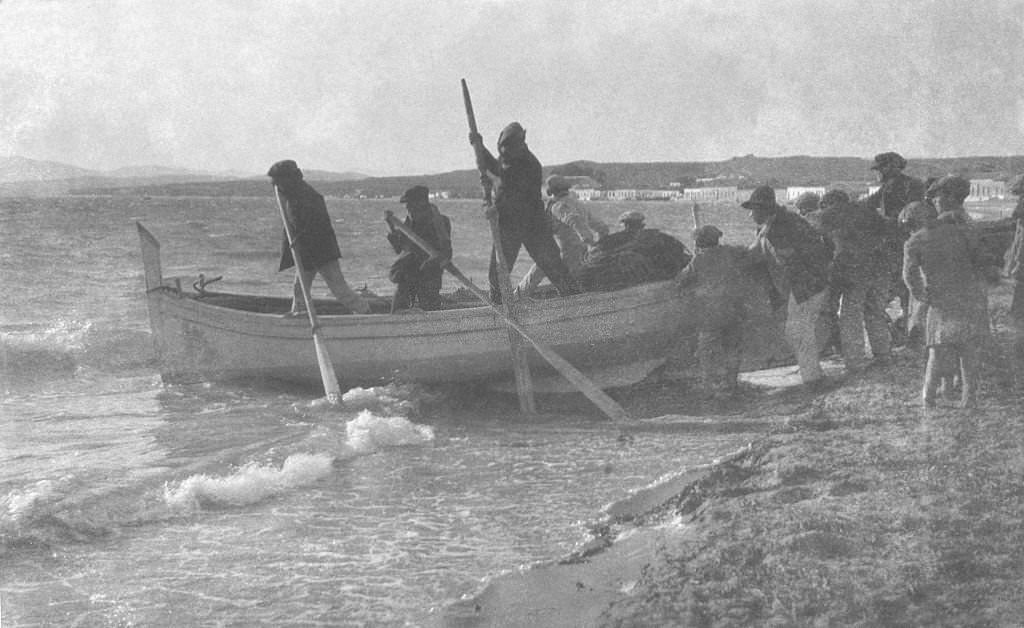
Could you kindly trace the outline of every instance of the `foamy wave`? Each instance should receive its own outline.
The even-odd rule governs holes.
[[[288,457],[280,469],[270,466],[249,463],[230,476],[218,478],[197,474],[186,479],[176,488],[165,487],[164,501],[172,508],[189,509],[206,504],[245,505],[255,503],[297,487],[308,485],[328,475],[333,469],[333,456],[325,454],[306,454],[298,453]]]
[[[288,456],[280,469],[273,466],[249,463],[227,477],[213,477],[203,474],[190,476],[175,487],[165,486],[164,500],[168,506],[177,509],[195,509],[204,505],[226,505],[237,506],[255,503],[293,489],[311,484],[332,473],[334,460],[367,455],[389,447],[420,445],[434,440],[433,428],[415,424],[403,417],[379,417],[365,409],[345,425],[345,439],[341,443],[338,431],[323,427],[306,440],[304,446],[327,450],[332,453],[294,453]]]
[[[403,417],[379,417],[367,410],[362,410],[357,417],[346,424],[347,446],[359,453],[371,453],[385,447],[425,444],[435,439],[433,429],[429,426],[416,424]]]
[[[3,356],[0,366],[7,380],[33,380],[41,373],[54,374],[74,372],[76,365],[75,355],[82,353],[85,338],[92,324],[68,319],[58,319],[54,324],[45,329],[32,331],[0,332],[0,352]]]
[[[412,385],[401,385],[392,383],[384,386],[365,388],[357,387],[349,390],[342,395],[342,402],[347,409],[356,410],[372,410],[380,414],[397,414],[405,416],[418,413],[422,401],[429,400],[432,396]]]
[[[58,348],[66,350],[80,350],[84,345],[84,340],[92,326],[91,322],[65,318],[58,318],[48,327],[42,330],[13,332],[0,332],[0,341],[5,347],[26,350],[38,350]]]
[[[30,382],[38,379],[74,374],[80,366],[91,366],[108,369],[140,368],[153,360],[149,333],[118,328],[98,329],[92,322],[73,319],[59,319],[45,329],[8,331],[0,332],[0,369],[9,379]]]

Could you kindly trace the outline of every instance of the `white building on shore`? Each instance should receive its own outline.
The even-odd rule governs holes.
[[[996,199],[1006,199],[1008,192],[1006,182],[989,179],[970,179],[970,193],[966,200],[969,201],[982,201]]]
[[[735,186],[724,186],[722,187],[712,187],[690,188],[683,189],[682,194],[677,197],[676,200],[707,203],[716,202],[736,202],[739,198],[739,189]]]

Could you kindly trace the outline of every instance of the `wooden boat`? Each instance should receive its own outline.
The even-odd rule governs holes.
[[[147,302],[156,349],[164,380],[175,381],[264,378],[319,384],[320,377],[307,317],[284,318],[291,299],[182,289],[180,279],[165,280],[161,272],[160,244],[142,225],[138,224],[144,265]],[[512,373],[506,324],[490,307],[465,304],[437,311],[362,315],[339,314],[332,301],[316,302],[321,329],[342,388],[388,382],[447,383],[509,379]],[[529,302],[520,316],[520,323],[531,336],[556,352],[605,388],[637,382],[662,363],[673,348],[681,322],[692,319],[691,305],[672,281],[660,281],[619,290]],[[554,373],[545,361],[531,351],[530,370],[539,377]]]

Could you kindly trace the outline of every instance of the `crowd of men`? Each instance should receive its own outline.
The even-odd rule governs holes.
[[[717,242],[720,231],[697,230],[697,257],[680,275],[681,282],[718,290],[700,323],[698,349],[706,385],[727,394],[734,390],[747,305],[740,291],[725,298],[724,277],[738,284],[739,276],[756,277],[756,268],[767,268],[773,301],[786,308],[785,334],[794,353],[804,385],[813,390],[828,385],[819,358],[830,345],[838,348],[847,372],[858,372],[875,364],[888,364],[896,337],[928,351],[920,403],[931,408],[940,394],[958,399],[958,406],[968,408],[977,402],[980,353],[990,333],[986,280],[998,263],[1016,283],[1010,312],[1017,336],[1013,348],[1015,369],[1024,373],[1024,297],[1021,286],[1024,242],[1024,180],[1019,176],[1010,188],[1019,198],[1013,216],[1017,221],[1014,241],[1004,258],[995,259],[982,246],[963,204],[970,191],[969,180],[954,174],[923,182],[903,173],[907,161],[894,152],[878,154],[873,161],[881,182],[878,192],[854,201],[842,190],[829,190],[822,198],[810,193],[797,198],[794,212],[777,203],[772,187],[758,187],[743,204],[758,227],[753,244],[726,252]],[[892,323],[886,309],[898,297],[900,313]]]
[[[669,235],[647,228],[639,211],[621,215],[622,230],[614,233],[570,193],[570,181],[556,174],[543,181],[541,164],[526,145],[524,128],[514,121],[499,133],[497,158],[489,152],[478,133],[469,135],[480,168],[497,178],[494,201],[486,212],[498,221],[499,245],[510,269],[524,246],[534,263],[515,291],[521,297],[532,296],[546,277],[561,297],[595,289],[610,289],[645,280],[675,278],[699,301],[698,352],[704,386],[715,396],[734,394],[751,308],[751,296],[766,291],[774,308],[785,308],[785,336],[795,355],[803,385],[812,391],[829,385],[819,362],[825,349],[839,349],[846,371],[857,372],[889,361],[896,338],[928,350],[921,403],[932,407],[938,395],[958,394],[960,406],[969,407],[977,401],[979,351],[990,331],[984,270],[995,262],[985,257],[964,206],[970,185],[957,174],[923,181],[905,174],[906,159],[891,151],[873,158],[880,183],[878,191],[856,200],[840,189],[798,197],[794,212],[777,202],[772,187],[758,186],[742,204],[758,229],[749,246],[720,245],[721,230],[709,224],[694,231],[695,255]],[[321,275],[338,301],[353,313],[369,313],[369,303],[347,285],[338,263],[340,254],[322,196],[306,183],[294,160],[277,162],[267,172],[283,200],[294,241],[283,241],[281,270],[299,261],[291,316],[302,311],[301,284]],[[400,198],[409,211],[404,224],[441,254],[431,258],[403,234],[392,230],[387,236],[397,255],[389,276],[397,286],[390,311],[439,309],[442,268],[451,257],[451,221],[430,202],[428,188],[415,185]],[[1013,215],[1017,220],[1015,239],[1005,257],[1005,273],[1016,282],[1011,312],[1020,339],[1024,334],[1024,189],[1020,177],[1010,187],[1020,199]],[[489,272],[491,300],[500,302],[497,250],[492,249]],[[1024,341],[1018,340],[1013,348],[1018,369],[1024,364]],[[900,314],[892,320],[887,310],[898,297]]]

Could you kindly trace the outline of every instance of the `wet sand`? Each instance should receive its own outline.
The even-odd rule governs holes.
[[[1024,387],[1010,373],[1006,316],[1010,288],[1005,284],[990,290],[990,309],[996,333],[985,352],[981,400],[975,410],[958,410],[952,400],[941,400],[936,409],[923,410],[918,402],[924,362],[920,352],[900,349],[890,363],[847,376],[837,360],[826,361],[826,370],[838,385],[815,395],[801,390],[791,367],[748,377],[740,398],[727,402],[696,402],[691,383],[668,372],[618,395],[628,411],[639,418],[634,430],[672,430],[764,427],[764,436],[712,465],[681,471],[606,508],[592,524],[593,540],[566,558],[495,578],[483,590],[436,613],[437,624],[447,626],[847,626],[1015,626],[1024,616]]]

